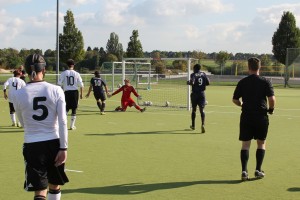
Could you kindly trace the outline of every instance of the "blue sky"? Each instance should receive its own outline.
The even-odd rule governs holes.
[[[274,32],[277,28],[284,10],[292,12],[296,18],[297,26],[300,27],[300,4],[299,0],[216,0],[59,0],[60,10],[60,16],[59,31],[62,32],[64,23],[63,18],[67,10],[71,10],[74,14],[76,27],[83,33],[85,47],[105,47],[111,33],[115,32],[119,37],[125,51],[133,30],[138,30],[144,51],[160,50],[165,51],[202,51],[207,53],[225,51],[232,53],[272,53],[272,47],[271,40]],[[26,49],[37,48],[45,50],[50,49],[54,50],[56,46],[56,0],[0,0],[0,49],[7,48]]]

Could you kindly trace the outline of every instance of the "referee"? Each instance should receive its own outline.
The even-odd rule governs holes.
[[[255,178],[263,178],[265,175],[261,168],[263,161],[265,153],[266,141],[268,130],[269,123],[268,114],[273,114],[275,103],[275,99],[273,87],[269,80],[259,75],[259,71],[261,67],[261,63],[259,59],[255,57],[248,58],[248,65],[249,75],[238,82],[233,95],[233,103],[238,106],[242,107],[242,112],[240,118],[240,128],[239,139],[242,143],[242,147],[241,149],[240,156],[242,168],[242,172],[241,179],[244,181],[249,179],[247,167],[247,163],[249,158],[249,151],[252,138],[257,141],[256,160],[256,168],[254,174]]]

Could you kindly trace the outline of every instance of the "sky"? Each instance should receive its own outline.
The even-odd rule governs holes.
[[[71,10],[74,15],[76,27],[82,32],[85,48],[105,47],[112,31],[119,36],[119,40],[125,51],[133,30],[138,30],[141,43],[144,51],[158,50],[163,51],[201,51],[207,53],[226,51],[230,53],[243,53],[272,54],[272,37],[278,26],[284,11],[289,11],[293,13],[296,19],[297,26],[300,27],[300,0],[59,0],[59,33],[63,33],[64,20],[67,10]],[[23,49],[40,49],[44,51],[48,49],[56,50],[56,22],[57,0],[0,0],[0,49],[8,48]]]

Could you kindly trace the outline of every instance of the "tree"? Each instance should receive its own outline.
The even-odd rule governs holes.
[[[99,65],[101,66],[103,63],[104,61],[105,63],[106,53],[103,47],[101,47],[99,51]]]
[[[270,58],[267,54],[263,54],[265,55],[262,55],[260,59],[261,61],[261,65],[264,66],[271,66],[272,63]]]
[[[191,53],[191,57],[199,60],[199,63],[201,63],[201,60],[206,58],[206,53],[205,53],[201,51],[195,51],[195,50]]]
[[[215,62],[216,63],[220,66],[221,70],[221,76],[223,73],[223,69],[227,61],[228,60],[229,60],[231,55],[226,51],[221,51],[216,55]]]
[[[272,51],[273,53],[275,58],[281,63],[285,65],[286,64],[286,60],[287,48],[299,48],[300,46],[300,31],[298,27],[296,27],[296,21],[294,16],[290,11],[289,13],[288,11],[283,13],[279,26],[275,32],[272,38],[273,49]],[[287,63],[288,66],[291,63]]]
[[[114,62],[118,61],[118,57],[117,59],[116,55],[112,54],[107,54],[105,60],[107,62]]]
[[[142,45],[139,39],[138,40],[139,33],[138,35],[138,30],[133,30],[132,35],[131,37],[130,35],[130,41],[128,42],[127,53],[126,51],[127,57],[132,58],[140,58],[144,57],[144,55]]]
[[[123,48],[121,43],[119,43],[119,39],[118,35],[113,32],[110,34],[110,38],[107,43],[106,48],[107,52],[105,53],[110,54],[112,54],[116,56],[119,61],[121,61],[123,57]]]
[[[55,54],[56,52],[50,49],[47,49],[44,54],[44,57],[55,57]]]
[[[65,17],[64,18],[65,24],[63,28],[63,34],[59,34],[59,50],[61,61],[65,63],[67,60],[71,58],[78,62],[79,61],[83,59],[84,55],[84,42],[83,37],[81,32],[76,28],[74,18],[72,11],[68,10]]]

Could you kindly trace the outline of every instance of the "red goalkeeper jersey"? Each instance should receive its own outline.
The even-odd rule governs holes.
[[[133,86],[123,85],[122,87],[115,91],[112,95],[114,95],[122,91],[123,92],[122,97],[123,98],[120,100],[125,101],[131,98],[130,97],[131,93],[132,93],[137,97],[139,96],[137,92],[136,91]]]

